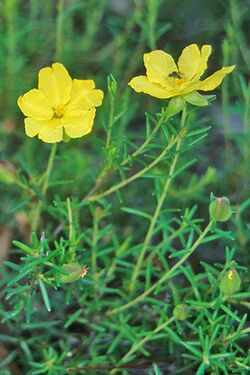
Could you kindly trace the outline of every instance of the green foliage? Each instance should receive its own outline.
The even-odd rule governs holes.
[[[74,1],[4,0],[0,5],[0,38],[3,48],[0,55],[1,160],[0,170],[1,190],[1,223],[12,231],[13,244],[8,257],[1,266],[0,289],[1,344],[0,374],[24,373],[28,374],[128,374],[145,372],[151,374],[247,374],[250,368],[249,335],[249,255],[250,233],[249,197],[250,103],[248,42],[245,31],[249,15],[246,1],[197,2],[200,14],[190,0],[171,2],[156,0],[130,2],[99,0]],[[73,76],[84,79],[93,77],[105,94],[104,105],[98,109],[93,133],[84,138],[59,144],[57,149],[24,135],[22,120],[16,104],[17,96],[34,86],[37,70],[55,60],[62,61]],[[190,42],[215,45],[211,71],[223,58],[223,65],[237,63],[237,70],[224,82],[216,102],[214,95],[204,96],[195,93],[187,97],[188,104],[180,97],[162,101],[132,92],[126,84],[141,69],[143,52],[158,48],[169,50],[175,54]],[[226,223],[211,214],[211,207],[216,201],[214,196],[228,196],[231,204]]]

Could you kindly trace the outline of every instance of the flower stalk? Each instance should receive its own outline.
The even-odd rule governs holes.
[[[155,211],[150,223],[144,242],[133,273],[129,287],[130,294],[134,291],[137,279],[141,269],[145,256],[147,250],[153,235],[154,229],[161,211],[163,205],[169,190],[170,185],[173,178],[174,173],[179,156],[180,151],[184,135],[185,137],[185,132],[183,132],[183,136],[178,139],[176,147],[176,152],[171,164],[169,171],[169,173],[167,177],[160,197]],[[181,124],[181,130],[183,130],[185,126],[186,115],[187,113],[185,105],[182,111]]]
[[[180,132],[176,137],[172,138],[165,148],[164,149],[159,156],[144,168],[132,176],[124,180],[119,183],[108,189],[102,193],[90,196],[84,200],[82,201],[85,202],[92,202],[102,198],[113,193],[118,190],[124,187],[133,181],[141,177],[147,172],[150,170],[162,160],[170,149],[178,142],[179,138],[183,136],[183,132]]]
[[[49,181],[52,169],[54,164],[57,148],[57,143],[54,143],[51,148],[50,154],[46,170],[44,176],[44,180],[42,188],[42,194],[44,198],[45,199],[49,184]],[[32,231],[32,232],[36,232],[36,231],[38,227],[41,213],[42,206],[42,202],[40,199],[36,207],[31,227]]]
[[[63,16],[64,4],[64,0],[58,0],[57,5],[57,9],[56,28],[56,59],[60,61],[62,59],[63,55]]]
[[[192,246],[189,253],[186,254],[181,257],[178,262],[173,265],[163,276],[148,289],[137,297],[131,301],[119,307],[114,309],[107,312],[107,315],[113,315],[121,312],[126,310],[131,307],[134,306],[140,302],[151,293],[160,285],[164,283],[165,281],[171,279],[169,278],[173,277],[174,273],[192,254],[202,242],[202,241],[210,231],[215,223],[212,221],[210,221],[204,230],[199,236]]]
[[[161,115],[154,128],[150,135],[147,138],[134,152],[121,162],[121,166],[124,166],[128,164],[134,158],[142,153],[150,142],[152,141],[163,124],[166,120],[166,117],[163,115]],[[99,190],[111,172],[116,170],[117,168],[114,166],[112,166],[112,169],[107,169],[106,166],[104,168],[98,176],[96,180],[96,182],[94,186],[83,199],[82,202],[88,201],[90,197]],[[107,150],[108,137],[107,139],[106,148]]]

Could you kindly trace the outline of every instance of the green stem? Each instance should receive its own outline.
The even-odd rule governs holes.
[[[165,120],[165,116],[162,115],[156,125],[149,137],[146,140],[140,147],[122,162],[121,165],[124,166],[135,157],[143,152],[145,148],[155,136],[158,131],[164,122]]]
[[[73,218],[71,202],[69,197],[68,196],[66,201],[67,203],[68,218],[69,228],[69,246],[70,260],[73,261],[74,261],[75,257],[75,253],[74,238]]]
[[[45,176],[42,188],[42,194],[45,199],[45,197],[47,192],[49,181],[50,176],[52,168],[54,163],[57,147],[57,143],[54,143],[52,147],[51,146],[51,150],[47,166],[45,173]],[[32,228],[32,232],[35,232],[37,230],[41,213],[42,206],[42,202],[40,199],[36,207],[33,220],[31,230]]]
[[[133,300],[124,305],[114,309],[107,312],[107,315],[113,315],[125,310],[135,305],[141,301],[148,295],[152,292],[159,286],[172,277],[177,269],[187,260],[201,243],[207,234],[211,229],[213,225],[213,221],[210,221],[208,225],[207,226],[194,243],[191,248],[189,253],[185,254],[184,256],[180,258],[178,262],[174,264],[174,266],[167,271],[163,276],[148,289],[136,298]]]
[[[142,145],[134,152],[130,155],[124,160],[122,161],[121,165],[124,166],[129,162],[136,156],[142,153],[145,148],[155,136],[158,131],[166,119],[165,116],[161,116],[155,127],[150,135]],[[111,170],[111,169],[107,169],[106,166],[99,175],[96,180],[96,182],[94,186],[89,192],[83,199],[83,201],[88,201],[89,197],[90,197],[103,185],[104,181],[106,181],[108,175]],[[109,144],[108,138],[107,137],[106,146],[106,150],[107,148],[107,144]],[[114,169],[112,167],[113,172],[115,168]]]
[[[139,342],[135,342],[125,356],[119,361],[118,365],[120,365],[125,362],[126,362],[129,357],[140,348],[148,341],[149,341],[154,334],[156,334],[174,321],[174,317],[171,317],[163,323],[155,328],[152,332],[153,333],[149,334],[146,336],[140,341]]]
[[[92,250],[91,254],[92,258],[92,270],[94,275],[96,275],[97,269],[97,248],[98,230],[98,220],[96,216],[96,214],[94,211],[93,231],[92,244]]]
[[[225,148],[225,152],[227,164],[229,167],[232,163],[233,157],[230,140],[229,138],[230,132],[230,117],[228,112],[229,110],[229,86],[227,81],[226,79],[223,83],[222,88],[222,97],[223,119],[224,136]],[[227,40],[225,40],[222,47],[223,47],[223,62],[224,66],[225,66],[229,65],[230,56],[229,55],[230,47],[229,49],[229,44]]]
[[[148,256],[145,261],[146,264],[152,264],[153,262],[153,260],[157,253],[159,249],[161,249],[163,245],[166,249],[167,244],[171,244],[172,241],[185,231],[188,226],[186,222],[183,222],[181,226],[177,229],[170,235],[168,236],[167,241],[166,243],[166,240],[162,240],[160,243],[155,246],[154,247]]]
[[[168,151],[172,148],[175,143],[178,142],[179,137],[183,136],[181,133],[174,138],[156,159],[140,171],[135,174],[129,178],[124,180],[110,188],[102,193],[94,195],[93,195],[87,198],[86,201],[92,202],[111,194],[127,185],[128,184],[144,175],[147,172],[160,162],[164,157]]]
[[[119,371],[121,370],[118,367],[129,361],[127,361],[131,355],[139,349],[148,341],[152,338],[154,334],[156,334],[174,321],[174,317],[172,317],[160,325],[155,328],[152,332],[152,333],[146,335],[142,340],[138,342],[135,342],[125,356],[116,364],[116,368],[113,369],[110,373],[110,375],[114,374]]]
[[[114,101],[114,96],[115,95],[111,94],[110,103],[109,121],[108,125],[106,143],[106,147],[105,145],[106,153],[106,162],[105,169],[107,169],[109,170],[112,164],[112,149],[110,148],[111,146],[111,138],[112,130],[114,122],[114,108],[115,110]]]
[[[64,30],[63,20],[64,0],[58,0],[57,3],[57,9],[56,28],[56,51],[55,56],[56,54],[56,58],[59,62],[62,59],[63,55],[63,28]]]
[[[129,291],[132,293],[134,290],[136,285],[136,281],[140,272],[145,256],[147,250],[153,235],[154,229],[161,211],[164,202],[168,192],[174,173],[178,159],[183,137],[180,137],[177,143],[175,156],[170,167],[169,173],[167,177],[160,197],[156,208],[153,216],[151,220],[142,248],[135,267],[131,280],[129,287]],[[186,115],[186,105],[182,112],[181,125],[181,129],[183,129],[185,125]]]

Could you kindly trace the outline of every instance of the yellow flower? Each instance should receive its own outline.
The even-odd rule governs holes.
[[[133,78],[128,84],[137,92],[143,92],[157,98],[165,99],[177,96],[184,96],[197,90],[206,91],[212,90],[219,86],[226,75],[234,69],[235,65],[222,68],[209,77],[202,81],[200,79],[207,67],[207,60],[211,53],[211,45],[203,45],[200,51],[196,44],[191,44],[183,50],[178,60],[178,64],[176,65],[172,56],[161,50],[157,50],[144,54],[144,64],[146,68],[146,76],[138,76]]]
[[[45,142],[50,143],[60,142],[64,139],[81,137],[91,132],[93,125],[95,114],[95,107],[102,105],[103,95],[103,91],[95,89],[95,84],[93,80],[85,80],[71,79],[65,67],[59,63],[55,63],[50,67],[45,67],[39,71],[38,80],[38,89],[33,89],[18,98],[18,105],[26,117],[24,121],[26,134],[30,137],[38,136],[38,138]]]

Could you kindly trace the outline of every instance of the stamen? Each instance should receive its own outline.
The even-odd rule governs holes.
[[[177,72],[173,71],[175,72],[170,73],[169,76],[170,77],[174,80],[175,84],[180,85],[187,82],[187,80],[181,73]]]
[[[180,77],[182,78],[175,78],[175,82],[179,85],[180,85],[187,82],[187,79],[184,77]]]
[[[60,118],[58,119],[62,118],[65,112],[65,109],[63,105],[58,105],[54,110],[54,117],[56,118]]]

